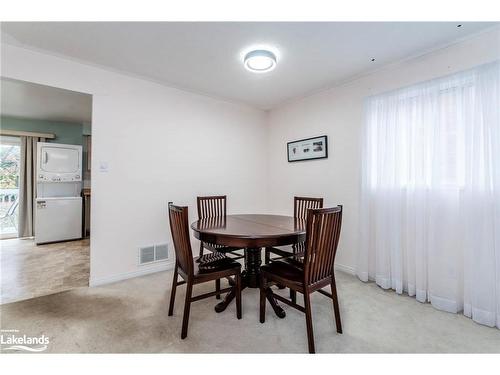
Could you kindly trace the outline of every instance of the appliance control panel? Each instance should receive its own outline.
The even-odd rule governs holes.
[[[77,174],[78,175],[53,175],[47,176],[43,174],[39,174],[38,177],[38,181],[43,182],[76,182],[81,181],[81,176]]]

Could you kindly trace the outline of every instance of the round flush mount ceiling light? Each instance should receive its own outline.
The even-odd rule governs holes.
[[[276,56],[272,51],[261,49],[253,50],[245,54],[244,59],[244,65],[246,69],[252,72],[259,73],[263,73],[268,72],[272,70],[276,67],[277,61]]]

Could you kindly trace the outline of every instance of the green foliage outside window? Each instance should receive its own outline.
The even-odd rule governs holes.
[[[19,155],[18,146],[2,145],[0,149],[0,188],[5,189],[14,189],[18,188],[19,181]]]

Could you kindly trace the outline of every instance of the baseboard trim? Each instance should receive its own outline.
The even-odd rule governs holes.
[[[355,271],[354,267],[349,266],[340,264],[335,264],[335,269],[339,271],[340,271],[353,275],[355,275]]]
[[[128,279],[168,270],[173,269],[175,263],[171,262],[162,262],[157,264],[145,266],[140,266],[140,268],[134,271],[103,277],[97,278],[91,278],[89,282],[89,286],[92,287],[99,286],[121,281]]]
[[[132,278],[138,277],[158,272],[166,271],[172,269],[173,269],[174,263],[172,262],[163,262],[156,264],[142,267],[138,270],[99,278],[90,279],[89,284],[90,287],[100,286],[117,282]],[[351,275],[355,275],[355,271],[353,267],[345,265],[339,264],[335,264],[335,269],[339,271],[347,273]]]

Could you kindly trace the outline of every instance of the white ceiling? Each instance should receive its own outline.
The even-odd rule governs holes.
[[[90,95],[52,87],[14,80],[2,78],[0,83],[1,89],[1,114],[5,116],[54,121],[82,123],[91,123],[92,107],[92,96]]]
[[[152,79],[168,85],[233,101],[242,102],[261,109],[270,109],[285,101],[340,83],[393,62],[440,48],[466,36],[494,26],[499,23],[485,22],[462,23],[462,27],[450,22],[363,23],[359,22],[295,23],[286,22],[252,23],[221,22],[205,23],[142,22],[138,23],[124,22],[37,23],[23,22],[5,23],[1,25],[5,41],[26,45]],[[278,64],[275,70],[266,74],[256,74],[245,70],[241,61],[241,51],[252,45],[266,45],[276,48],[279,53]]]

